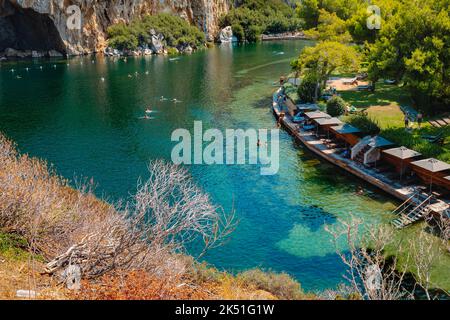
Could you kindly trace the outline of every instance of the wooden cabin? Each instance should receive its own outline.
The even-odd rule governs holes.
[[[330,128],[334,126],[342,125],[343,123],[342,121],[337,118],[331,117],[333,118],[317,118],[312,120],[317,126],[317,133],[321,132],[326,133],[329,137],[330,133]]]
[[[402,147],[383,150],[381,155],[381,159],[393,166],[400,175],[403,175],[411,171],[411,162],[416,161],[421,155],[420,153],[402,146]]]
[[[348,145],[352,147],[358,143],[360,141],[362,132],[357,128],[348,124],[344,124],[342,125],[334,126],[330,127],[330,132],[334,134],[337,139],[343,141]]]
[[[419,178],[432,188],[433,185],[446,189],[448,191],[450,191],[450,181],[448,177],[450,173],[450,164],[436,159],[431,158],[429,159],[421,160],[419,161],[411,162],[411,166],[412,170],[416,173]]]

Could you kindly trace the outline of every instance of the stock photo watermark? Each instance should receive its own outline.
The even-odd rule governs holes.
[[[67,17],[66,22],[66,26],[68,30],[82,30],[82,15],[80,6],[76,5],[68,5],[66,8],[65,0],[58,0],[54,1],[48,1],[48,7],[43,9],[49,13],[49,14],[54,15],[57,8],[66,14]],[[34,0],[30,0],[28,6],[32,8],[35,2],[37,7],[43,6],[38,1]]]
[[[213,129],[203,130],[203,123],[195,120],[194,125],[193,135],[189,130],[181,128],[177,129],[172,133],[171,142],[178,142],[172,150],[171,157],[173,163],[188,165],[194,164],[219,165],[256,165],[260,166],[260,175],[276,175],[279,170],[279,129],[226,129],[224,133],[218,129]]]
[[[369,5],[367,9],[367,13],[370,14],[366,21],[367,28],[370,30],[380,30],[381,28],[381,8],[376,5]]]

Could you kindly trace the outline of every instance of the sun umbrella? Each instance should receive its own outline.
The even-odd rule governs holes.
[[[450,164],[447,163],[433,158],[429,158],[431,159],[427,159],[414,162],[412,164],[425,170],[429,172],[430,176],[430,195],[432,192],[433,178],[435,173],[444,171],[450,169]]]

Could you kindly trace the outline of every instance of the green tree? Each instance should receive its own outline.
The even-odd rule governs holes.
[[[375,43],[369,46],[368,60],[369,64],[369,75],[372,80],[376,80],[380,78],[391,78],[404,81],[418,107],[432,113],[447,109],[450,102],[450,20],[449,13],[450,5],[448,1],[443,1],[423,0],[425,1],[398,2],[391,18],[386,20]]]
[[[298,95],[301,102],[306,103],[311,103],[316,102],[321,94],[321,89],[319,83],[319,78],[313,73],[306,73],[303,78],[298,88]]]
[[[323,41],[312,47],[308,47],[303,50],[298,59],[291,62],[291,66],[297,71],[303,74],[307,72],[317,75],[321,88],[326,87],[326,82],[329,78],[331,74],[337,71],[344,72],[353,72],[358,70],[360,63],[360,56],[353,46],[346,45],[335,41]]]
[[[320,40],[327,40],[336,41],[344,43],[348,43],[352,41],[352,38],[347,28],[346,22],[337,16],[336,13],[331,13],[323,9],[320,9],[319,24],[317,28],[305,31],[306,35],[313,39]]]
[[[314,28],[318,26],[320,13],[319,12],[320,9],[319,4],[319,0],[303,0],[299,6],[297,8],[297,12],[299,17],[304,21],[304,25],[305,29],[309,29]]]
[[[327,109],[326,109],[328,114],[334,117],[337,117],[342,115],[345,113],[346,109],[345,110],[346,105],[345,101],[342,98],[338,96],[334,96],[329,100],[327,102]]]
[[[121,50],[129,49],[132,50],[136,49],[138,45],[138,38],[134,34],[130,32],[129,27],[122,23],[108,27],[108,33],[110,38],[109,43],[110,46]]]

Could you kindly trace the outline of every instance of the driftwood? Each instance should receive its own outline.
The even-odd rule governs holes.
[[[187,171],[177,166],[160,161],[155,161],[149,166],[150,176],[148,181],[138,184],[138,189],[133,202],[120,212],[116,211],[96,222],[95,230],[88,225],[89,232],[77,243],[71,246],[62,254],[54,258],[47,264],[45,272],[49,274],[58,274],[70,266],[75,265],[80,267],[83,278],[96,278],[114,269],[150,269],[154,272],[160,272],[161,266],[169,264],[171,254],[184,252],[187,244],[198,239],[204,241],[204,249],[200,252],[200,256],[208,250],[220,244],[222,239],[228,235],[234,228],[234,217],[226,215],[210,202],[209,197],[193,184]]]

